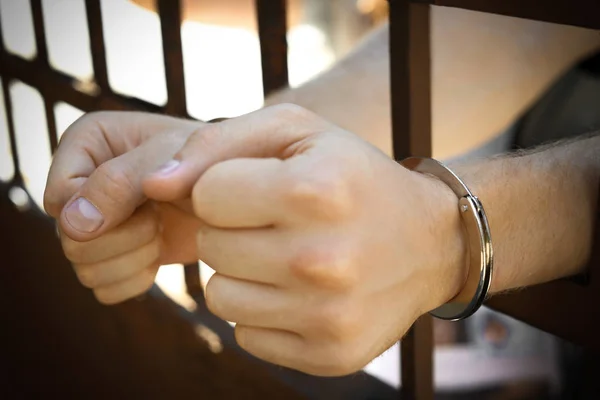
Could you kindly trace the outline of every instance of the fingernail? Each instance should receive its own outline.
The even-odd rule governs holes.
[[[73,228],[81,232],[91,233],[97,230],[101,226],[104,221],[103,217],[99,210],[91,203],[83,197],[79,197],[69,205],[65,213],[66,220]]]
[[[166,162],[166,163],[159,167],[155,173],[155,174],[166,175],[174,171],[179,167],[180,163],[180,161],[173,159]]]

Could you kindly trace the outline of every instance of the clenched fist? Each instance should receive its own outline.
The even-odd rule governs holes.
[[[362,139],[295,105],[279,105],[215,124],[200,124],[141,114],[98,114],[92,118],[104,131],[92,139],[84,123],[75,124],[60,147],[51,172],[46,197],[48,211],[60,219],[65,251],[74,262],[82,283],[93,288],[100,300],[109,303],[138,295],[149,283],[161,261],[179,262],[193,254],[216,270],[206,290],[208,308],[217,316],[236,323],[236,341],[249,352],[265,360],[316,375],[333,376],[356,372],[400,338],[417,317],[454,297],[465,280],[465,246],[454,193],[436,179],[407,170]],[[88,156],[85,169],[71,167],[81,149],[104,151],[103,156]],[[119,137],[120,147],[106,145],[106,139]],[[120,124],[104,124],[109,119],[120,119]],[[180,241],[167,240],[178,233]],[[96,281],[85,274],[93,270]],[[57,194],[70,193],[67,200]],[[140,132],[149,132],[141,141]],[[114,290],[109,297],[103,291]]]

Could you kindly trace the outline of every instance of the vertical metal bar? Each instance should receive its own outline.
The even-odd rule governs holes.
[[[414,4],[406,0],[389,0],[390,24],[390,56],[392,120],[394,157],[399,160],[411,155],[431,156],[431,83],[430,48],[430,9],[428,4]],[[401,343],[401,385],[400,398],[407,399],[430,400],[434,397],[433,376],[433,327],[430,315],[425,315],[415,323]]]
[[[182,22],[181,11],[181,4],[180,0],[157,0],[157,7],[160,19],[166,83],[167,87],[168,99],[165,109],[166,113],[178,116],[187,116],[187,110],[184,69],[183,66],[183,54],[181,34],[181,26]],[[202,301],[203,297],[203,290],[201,282],[199,263],[192,263],[184,266],[184,275],[187,291],[195,300]]]
[[[2,88],[4,99],[7,124],[10,142],[10,150],[12,154],[14,173],[13,182],[21,186],[23,183],[20,167],[19,156],[17,148],[16,134],[15,132],[11,98],[9,88],[9,79],[5,75],[2,79]]]
[[[187,111],[183,62],[181,32],[181,4],[180,0],[157,0],[158,9],[160,17],[166,81],[168,96],[168,102],[166,108],[166,113],[174,115],[183,116],[187,115]]]
[[[11,99],[9,89],[10,77],[5,75],[1,77],[2,85],[2,93],[4,98],[6,118],[9,138],[10,146],[10,151],[12,155],[14,173],[13,182],[17,184],[22,184],[23,182],[20,167],[19,156],[17,150],[16,134],[15,133]],[[0,55],[2,58],[6,56],[6,50],[4,46],[3,34],[1,20],[0,22]]]
[[[286,0],[256,0],[256,7],[261,53],[262,76],[263,82],[263,90],[265,97],[274,91],[288,85],[287,42],[287,37]]]
[[[34,27],[37,52],[36,60],[40,64],[40,68],[50,68],[45,32],[45,25],[43,17],[43,12],[41,0],[31,0],[32,11]],[[57,139],[56,128],[54,118],[53,106],[54,102],[51,97],[51,93],[44,93],[40,92],[44,100],[48,135],[52,154],[57,146]]]
[[[45,66],[49,65],[47,47],[45,37],[45,32],[41,0],[31,0],[32,13],[37,51],[37,61]]]
[[[91,55],[94,73],[94,78],[96,83],[102,92],[107,93],[111,93],[108,76],[106,61],[106,54],[103,29],[100,0],[86,0],[86,12]]]
[[[55,116],[54,111],[54,103],[48,98],[44,94],[44,99],[46,119],[50,145],[52,154],[55,152],[58,145],[58,136],[56,126]]]
[[[400,399],[405,400],[433,400],[434,396],[433,367],[433,328],[432,317],[428,315],[424,315],[416,321],[407,334],[402,340],[401,345],[401,382]]]
[[[389,0],[390,24],[390,47],[392,110],[393,146],[395,159],[399,160],[411,155],[426,156],[431,156],[431,88],[430,33],[429,4],[413,4],[407,0]]]
[[[184,275],[186,286],[187,291],[190,296],[195,299],[203,298],[204,292],[201,282],[201,278],[200,269],[199,263],[192,263],[184,266]]]

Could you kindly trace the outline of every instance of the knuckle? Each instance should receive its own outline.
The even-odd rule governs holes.
[[[156,237],[159,232],[159,223],[158,218],[151,214],[143,215],[139,220],[138,224],[135,228],[136,236],[138,236],[142,241],[146,241]]]
[[[218,124],[204,124],[198,128],[196,130],[189,138],[184,148],[190,146],[197,148],[197,147],[205,149],[206,148],[211,148],[218,144],[221,140],[223,132],[222,127]]]
[[[358,282],[357,270],[355,261],[353,255],[348,251],[336,249],[335,246],[322,247],[305,250],[297,255],[292,261],[290,267],[292,275],[312,285],[332,290],[347,291],[355,287]]]
[[[148,268],[138,273],[134,281],[132,281],[126,286],[115,286],[113,285],[94,289],[94,295],[99,302],[106,305],[116,304],[140,295],[150,290],[154,283],[156,268]]]
[[[274,114],[287,121],[292,120],[304,120],[315,117],[315,114],[305,108],[293,103],[281,103],[271,107],[271,110]]]
[[[141,271],[140,281],[141,283],[138,292],[134,295],[138,295],[146,292],[152,288],[154,284],[156,276],[157,271],[158,267],[152,266]]]
[[[357,308],[355,305],[348,301],[343,301],[337,300],[323,305],[316,310],[313,324],[319,331],[323,335],[335,343],[346,343],[356,338],[362,330],[362,326]]]
[[[214,274],[210,279],[207,284],[205,291],[205,299],[206,305],[209,311],[218,317],[222,317],[222,311],[218,299],[219,288],[221,283],[221,279],[218,274]]]
[[[360,347],[353,343],[343,344],[345,345],[336,344],[327,346],[319,351],[314,359],[314,363],[311,367],[312,371],[315,375],[332,377],[348,375],[359,371],[366,363],[360,353]]]
[[[122,294],[114,290],[106,288],[101,288],[97,289],[94,289],[93,292],[98,302],[104,305],[114,305],[126,299]]]
[[[79,117],[76,121],[67,128],[61,137],[59,142],[59,146],[68,141],[77,139],[82,129],[92,129],[100,131],[103,131],[102,121],[109,119],[114,112],[108,111],[91,111],[93,112],[88,112]]]
[[[136,192],[136,186],[131,177],[133,174],[129,167],[122,165],[118,165],[109,161],[99,166],[94,173],[102,183],[103,193],[109,200],[117,204],[124,202],[130,195],[132,193]]]
[[[353,204],[353,200],[346,179],[338,174],[330,174],[330,176],[325,176],[322,171],[306,174],[312,178],[306,179],[290,179],[287,192],[291,205],[294,209],[303,210],[311,216],[332,221],[338,221],[349,217],[354,209]]]
[[[76,275],[81,284],[85,287],[92,289],[98,286],[99,278],[98,270],[97,272],[93,267],[88,266],[84,267],[80,266],[75,266]]]
[[[196,246],[196,250],[198,257],[203,259],[204,262],[208,262],[208,260],[205,260],[206,254],[205,256],[206,242],[206,234],[202,228],[201,226],[196,232],[195,239]]]
[[[83,263],[87,261],[85,256],[87,253],[87,247],[86,243],[82,242],[78,242],[71,239],[67,237],[63,234],[61,237],[61,242],[64,254],[67,259],[73,263]]]
[[[48,185],[44,191],[43,204],[44,209],[48,215],[54,218],[58,218],[62,210],[63,205],[62,202],[62,198],[60,194],[62,188],[59,188],[54,185]]]

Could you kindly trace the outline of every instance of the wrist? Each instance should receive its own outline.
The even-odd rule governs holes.
[[[432,266],[431,282],[434,289],[430,292],[425,312],[428,312],[446,303],[455,297],[462,289],[467,279],[468,269],[468,243],[467,234],[459,212],[458,204],[459,200],[454,192],[444,183],[435,177],[417,172],[410,172],[423,181],[425,194],[427,192],[430,220],[429,232],[433,235],[430,239],[431,245],[430,259],[428,264]]]

